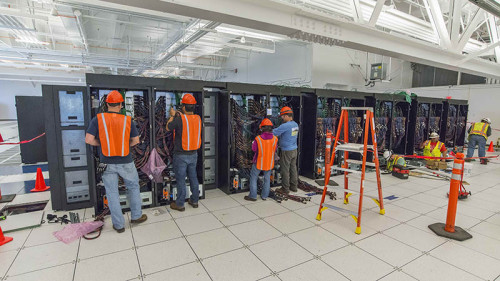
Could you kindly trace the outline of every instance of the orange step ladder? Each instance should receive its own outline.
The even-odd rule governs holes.
[[[325,161],[325,183],[322,198],[316,219],[321,221],[322,212],[328,208],[348,213],[355,221],[357,225],[355,231],[356,235],[361,233],[361,221],[363,197],[366,196],[372,199],[380,208],[380,214],[384,215],[385,211],[383,201],[379,163],[377,149],[373,108],[369,107],[342,107],[341,115],[339,121],[338,128],[334,140],[334,144],[330,155],[330,144],[329,139],[327,136],[326,151],[326,155],[330,156],[329,161]],[[344,188],[339,187],[337,188],[344,192],[344,204],[348,204],[350,195],[358,194],[359,198],[358,213],[352,211],[324,203],[327,190],[327,184],[330,180],[332,170],[336,170],[344,172]],[[348,138],[349,134],[348,117],[348,111],[365,111],[364,118],[365,122],[364,127],[364,141],[362,144],[354,143],[349,143]],[[375,167],[376,173],[376,179],[378,190],[378,197],[364,195],[364,190],[366,166]],[[361,176],[359,193],[349,189],[349,174],[358,174]],[[333,166],[336,151],[344,151],[344,161],[342,167]],[[362,154],[362,161],[349,159],[349,152]],[[361,171],[349,169],[349,164],[361,164]],[[367,152],[373,152],[373,162],[367,162]],[[368,145],[369,132],[371,132],[372,145]],[[340,139],[343,127],[343,140]]]

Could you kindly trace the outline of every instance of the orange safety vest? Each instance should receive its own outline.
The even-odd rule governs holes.
[[[201,129],[202,125],[200,116],[194,114],[192,115],[180,114],[182,121],[182,147],[184,151],[189,151],[198,150],[201,146]]]
[[[481,122],[477,123],[473,123],[472,125],[472,129],[470,133],[472,135],[474,134],[483,136],[484,137],[487,139],[487,131],[489,127],[489,124]]]
[[[255,138],[258,144],[258,153],[256,167],[259,170],[268,171],[274,168],[274,156],[278,141],[278,138],[274,135],[272,139],[264,140],[260,135]]]
[[[119,156],[124,157],[129,154],[130,146],[131,118],[132,117],[116,113],[101,113],[97,115],[100,142],[103,155],[107,157]]]

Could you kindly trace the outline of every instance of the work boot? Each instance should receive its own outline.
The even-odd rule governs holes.
[[[146,214],[142,214],[141,217],[137,218],[139,219],[131,220],[131,224],[132,223],[138,224],[143,222],[147,220],[147,216]]]
[[[192,206],[194,208],[198,208],[199,207],[198,203],[194,203],[190,200],[192,199],[188,199],[188,204]]]
[[[113,224],[113,229],[118,233],[123,233],[125,230],[125,228],[117,229]]]
[[[184,206],[180,207],[174,202],[173,201],[170,205],[170,208],[174,210],[180,211],[181,212],[185,211],[185,207]]]
[[[297,187],[293,187],[295,188],[291,187],[290,190],[290,191],[294,192],[298,192],[298,191]]]
[[[282,187],[275,190],[275,191],[282,194],[289,194],[289,190],[286,190],[286,189]]]
[[[468,162],[472,162],[473,160],[474,159],[470,159],[468,158],[463,161]]]
[[[245,196],[244,199],[248,201],[253,201],[253,202],[258,200],[254,198],[252,198],[249,196]]]

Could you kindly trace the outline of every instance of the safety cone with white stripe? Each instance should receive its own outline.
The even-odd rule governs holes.
[[[439,236],[441,236],[460,241],[463,241],[472,238],[472,235],[467,232],[461,228],[455,225],[455,221],[457,208],[457,204],[459,195],[459,189],[462,182],[462,178],[464,163],[464,153],[457,153],[454,162],[450,184],[449,200],[447,214],[446,224],[440,223],[432,224],[428,226],[433,232]]]

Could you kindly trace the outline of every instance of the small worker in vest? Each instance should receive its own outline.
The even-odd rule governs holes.
[[[264,172],[264,183],[261,195],[261,200],[266,200],[270,191],[270,182],[271,172],[274,167],[275,157],[275,153],[278,143],[278,138],[273,135],[273,125],[270,119],[264,118],[259,127],[262,133],[256,137],[252,145],[252,150],[255,152],[250,177],[250,191],[249,195],[244,197],[245,200],[252,201],[257,201],[257,179],[261,172]]]
[[[447,151],[445,146],[444,143],[440,142],[439,139],[440,136],[436,133],[434,132],[430,134],[429,140],[426,141],[421,144],[420,148],[423,149],[423,155],[429,157],[447,157]],[[442,161],[446,161],[443,158]]]
[[[197,173],[197,169],[198,151],[201,146],[201,137],[202,123],[199,115],[194,114],[196,104],[196,100],[192,94],[186,92],[181,101],[181,113],[171,108],[170,111],[170,118],[167,123],[166,127],[167,131],[174,131],[174,145],[173,168],[175,175],[177,186],[177,194],[176,201],[170,204],[171,209],[179,211],[186,211],[184,206],[186,195],[186,174],[189,178],[191,195],[187,203],[194,208],[198,208],[199,192],[199,183]]]
[[[468,131],[469,135],[468,139],[469,141],[468,143],[467,158],[473,157],[474,151],[477,144],[478,146],[478,153],[479,157],[485,157],[486,155],[485,149],[487,139],[491,134],[491,120],[488,118],[482,118],[481,122],[473,123],[470,127]],[[481,159],[481,164],[487,164],[487,159]]]
[[[291,108],[286,106],[281,109],[280,116],[284,123],[277,128],[273,130],[273,134],[278,137],[281,151],[280,160],[280,170],[282,177],[282,187],[276,191],[287,194],[291,191],[293,192],[297,192],[298,181],[297,162],[297,142],[299,130],[298,124],[293,119],[293,112]]]
[[[122,95],[117,91],[113,90],[107,95],[106,102],[109,110],[105,113],[100,113],[91,120],[89,127],[87,131],[85,140],[87,144],[100,147],[100,165],[99,170],[103,170],[102,179],[105,187],[108,204],[111,214],[113,228],[119,233],[125,232],[125,222],[120,203],[118,187],[119,176],[122,177],[127,188],[127,194],[130,205],[132,223],[140,223],[147,220],[147,216],[142,213],[141,206],[142,200],[140,194],[139,177],[132,156],[130,152],[130,148],[140,143],[138,130],[135,123],[130,116],[120,114],[124,100]]]
[[[388,150],[383,153],[384,160],[385,159],[387,163],[387,164],[386,168],[388,172],[392,172],[394,166],[397,165],[404,167],[406,167],[406,162],[404,158],[399,155],[395,154],[393,154],[393,152],[389,150]]]

